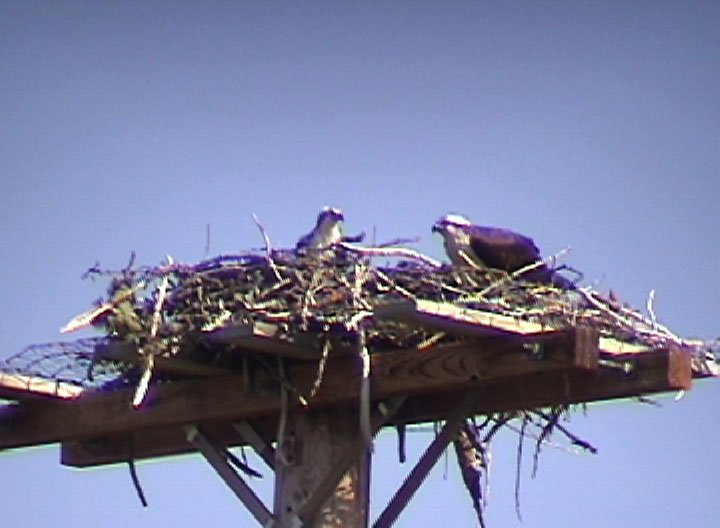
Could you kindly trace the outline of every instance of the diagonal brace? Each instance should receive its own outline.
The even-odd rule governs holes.
[[[274,519],[271,513],[253,491],[229,464],[226,457],[223,453],[224,448],[213,441],[200,431],[197,425],[192,424],[184,427],[188,440],[204,457],[262,526],[270,526]]]
[[[240,435],[255,451],[263,460],[269,468],[275,470],[275,450],[260,436],[248,420],[242,420],[244,421],[233,422],[232,426]]]
[[[372,528],[388,528],[392,525],[408,503],[448,445],[455,437],[461,423],[472,411],[473,406],[481,399],[481,392],[476,389],[467,392],[456,406],[438,435],[428,447],[399,489],[375,522]]]
[[[304,525],[310,525],[327,498],[335,489],[345,473],[349,470],[352,464],[356,463],[364,451],[368,447],[364,436],[358,435],[355,441],[347,447],[342,456],[331,468],[297,514]],[[406,399],[406,396],[399,396],[378,404],[378,408],[371,417],[371,435],[373,436],[394,416]]]

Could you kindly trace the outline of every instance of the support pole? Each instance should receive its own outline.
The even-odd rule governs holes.
[[[356,463],[368,448],[364,438],[361,434],[353,440],[319,483],[312,494],[299,511],[299,516],[302,521],[309,525],[315,517],[318,511],[327,498],[333,491],[351,466]],[[405,400],[405,397],[396,397],[386,403],[381,402],[371,418],[371,434],[373,438],[386,422],[392,418]],[[366,483],[361,481],[360,485],[369,485],[369,478]]]
[[[228,463],[226,457],[222,454],[223,448],[217,445],[200,431],[196,425],[185,426],[188,441],[195,446],[203,456],[262,526],[268,527],[273,520],[273,516],[252,490]]]
[[[454,438],[457,433],[462,420],[470,414],[473,406],[477,403],[481,396],[478,390],[467,392],[448,418],[443,428],[427,449],[389,503],[373,525],[373,528],[388,528],[392,525],[408,503],[448,445]]]
[[[282,527],[291,528],[302,526],[306,528],[365,528],[367,524],[369,499],[368,486],[370,466],[370,455],[367,449],[361,449],[350,463],[348,469],[342,472],[338,482],[330,488],[330,492],[321,497],[316,515],[306,519],[301,518],[302,507],[313,497],[316,490],[336,464],[340,463],[348,449],[360,436],[358,415],[349,409],[308,413],[304,409],[296,408],[288,414],[286,440],[289,447],[294,451],[293,456],[287,457],[290,463],[284,466],[279,459],[276,469],[276,484],[275,515]],[[276,449],[287,451],[282,445]]]

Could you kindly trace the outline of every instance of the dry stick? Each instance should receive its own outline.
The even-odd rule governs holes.
[[[340,241],[336,245],[350,252],[364,256],[373,257],[383,256],[388,257],[402,257],[420,261],[432,267],[437,269],[442,267],[442,263],[418,252],[407,248],[389,248],[367,247],[354,246]]]
[[[516,467],[516,475],[514,495],[515,495],[515,504],[516,514],[520,522],[522,522],[522,518],[520,510],[520,502],[519,498],[520,494],[521,469],[523,446],[523,442],[525,434],[525,430],[528,420],[527,416],[523,416],[522,424],[520,430],[519,441],[517,450]]]
[[[266,256],[267,261],[277,280],[281,282],[282,278],[276,266],[272,257],[272,249],[269,238],[266,231],[260,222],[256,214],[254,212],[252,215],[253,219],[261,234],[265,242]]]
[[[377,269],[372,269],[372,271],[376,276],[384,281],[392,288],[398,293],[405,298],[413,300],[417,298],[412,293],[398,285],[384,273]]]
[[[370,445],[372,441],[372,434],[370,418],[370,357],[369,352],[366,346],[366,337],[364,328],[362,325],[362,320],[368,317],[370,306],[361,296],[362,292],[362,288],[369,275],[367,267],[357,262],[354,267],[355,283],[351,286],[351,290],[353,297],[353,304],[355,309],[362,307],[366,310],[355,314],[349,321],[349,327],[356,330],[358,334],[358,350],[361,361],[362,369],[362,375],[360,391],[359,412],[360,410],[360,431],[367,445]]]
[[[431,347],[447,335],[445,332],[439,332],[434,334],[420,343],[416,346],[416,350],[424,350]]]
[[[459,300],[459,302],[465,302],[477,298],[481,298],[491,291],[500,286],[526,273],[556,260],[566,255],[570,250],[569,246],[552,255],[536,261],[517,270],[489,285],[478,293]]]
[[[141,404],[147,392],[154,365],[154,358],[155,350],[152,348],[148,350],[144,347],[139,349],[139,353],[145,357],[144,369],[136,390],[132,403],[133,408],[138,408]],[[149,339],[150,342],[154,341],[161,321],[161,311],[166,295],[169,282],[169,275],[165,274],[159,288],[152,320]],[[167,259],[170,265],[173,261],[172,257],[168,255]]]
[[[655,327],[659,334],[655,335],[662,335],[681,345],[693,345],[692,340],[686,340],[676,335],[665,326],[656,322],[655,323]],[[653,326],[652,322],[648,321],[643,315],[631,309],[621,306],[620,309],[621,312],[630,316],[648,326]]]
[[[135,452],[134,437],[132,433],[128,433],[127,437],[128,447],[128,466],[132,482],[138,497],[143,507],[147,507],[148,504],[136,470],[135,461]]]
[[[115,305],[131,297],[137,291],[141,289],[145,286],[145,282],[141,281],[118,297],[117,298],[104,303],[100,306],[83,313],[72,318],[65,326],[60,329],[60,333],[69,333],[89,326],[101,315],[113,309]]]
[[[640,334],[668,339],[679,345],[683,345],[684,341],[673,333],[663,327],[658,326],[658,331],[646,330],[639,328],[626,318],[616,313],[612,310],[604,303],[597,299],[591,289],[579,288],[576,290],[589,302],[598,309],[607,314],[630,329]],[[652,326],[647,320],[643,320],[644,324]]]
[[[288,395],[288,389],[284,383],[281,383],[280,414],[278,425],[277,438],[276,461],[285,466],[290,465],[285,452],[285,439],[287,423],[287,417],[289,400]],[[285,368],[282,358],[278,357],[278,368],[280,373],[281,379],[284,379]]]
[[[308,400],[312,399],[315,395],[319,389],[322,381],[327,360],[331,346],[330,338],[326,338],[323,348],[322,356],[319,362],[318,367],[316,378],[313,383],[312,387],[308,396]]]
[[[653,307],[655,294],[655,290],[651,289],[648,295],[648,298],[646,303],[646,307],[649,314],[652,325],[651,325],[654,330],[657,329],[657,319]]]
[[[370,419],[370,356],[365,343],[365,332],[361,326],[360,334],[359,352],[362,364],[362,376],[360,396],[360,431],[364,438],[367,445],[370,445],[372,441],[372,433]]]

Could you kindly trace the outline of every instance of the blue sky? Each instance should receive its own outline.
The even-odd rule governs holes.
[[[720,212],[720,5],[713,2],[159,2],[44,2],[3,0],[0,4],[0,278],[0,358],[14,353],[31,343],[60,340],[57,329],[103,293],[104,286],[79,280],[83,271],[98,260],[105,267],[123,267],[134,249],[141,264],[156,264],[168,253],[177,260],[196,261],[204,257],[206,223],[211,225],[211,253],[230,253],[263,245],[250,216],[258,213],[275,246],[291,246],[312,224],[319,207],[331,203],[345,210],[348,231],[376,231],[378,240],[422,236],[415,248],[439,258],[442,244],[429,233],[434,219],[449,211],[462,212],[478,223],[510,227],[532,236],[546,255],[571,245],[567,262],[585,272],[585,283],[616,290],[628,303],[643,307],[649,291],[655,289],[659,319],[682,335],[712,338],[720,334],[717,308]],[[523,468],[522,526],[716,526],[709,509],[720,489],[718,383],[701,382],[679,403],[664,397],[662,409],[623,401],[596,406],[574,417],[571,427],[601,449],[593,458],[546,449],[536,480]],[[138,468],[151,508],[140,508],[124,467],[80,471],[59,467],[56,447],[3,453],[0,458],[0,500],[6,525],[32,528],[68,520],[76,526],[251,525],[249,516],[198,456],[141,464]],[[440,463],[397,525],[473,525],[473,512],[450,458],[447,479]],[[495,445],[489,526],[519,526],[512,503],[516,437],[508,433]],[[394,434],[387,432],[377,441],[372,505],[377,512],[410,468],[396,463]],[[409,455],[417,457],[431,438],[428,433],[413,433]]]

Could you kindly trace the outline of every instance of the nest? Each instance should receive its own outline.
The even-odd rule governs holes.
[[[314,335],[339,341],[353,340],[362,327],[366,345],[373,354],[384,350],[422,346],[429,338],[441,341],[454,340],[453,336],[442,336],[414,325],[377,319],[373,315],[378,307],[405,300],[438,302],[511,317],[520,321],[540,323],[544,327],[559,329],[577,325],[593,326],[603,336],[655,348],[687,343],[655,320],[589,288],[563,288],[550,284],[525,281],[521,275],[490,269],[454,269],[448,266],[433,266],[422,260],[400,260],[395,266],[374,266],[364,253],[337,249],[299,254],[288,251],[274,251],[271,256],[250,254],[218,257],[193,265],[171,264],[155,267],[110,271],[93,268],[86,275],[93,278],[110,275],[111,281],[107,299],[96,304],[108,308],[91,321],[104,328],[107,338],[129,342],[141,347],[153,347],[153,354],[170,357],[190,354],[195,347],[205,348],[206,337],[217,330],[242,324],[267,324],[276,329],[275,338],[294,341],[300,336]]]
[[[103,336],[69,343],[33,345],[0,365],[0,371],[13,371],[100,389],[136,385],[136,404],[142,401],[156,358],[241,370],[240,355],[230,353],[235,345],[213,339],[223,332],[236,328],[265,329],[276,343],[294,344],[318,351],[318,388],[329,347],[350,345],[363,356],[364,369],[369,370],[369,355],[400,349],[420,349],[468,337],[378,315],[383,308],[398,303],[431,303],[556,330],[582,325],[596,329],[600,337],[630,346],[653,349],[681,346],[691,350],[695,358],[694,368],[704,374],[718,374],[712,345],[682,339],[656,321],[650,297],[647,316],[615,299],[567,280],[544,282],[526,280],[533,268],[549,264],[542,261],[510,274],[499,270],[449,267],[408,249],[368,248],[340,244],[330,249],[299,252],[286,250],[220,256],[194,264],[169,263],[152,267],[134,267],[134,258],[121,270],[102,270],[97,264],[84,275],[92,280],[106,278],[110,283],[106,297],[97,301],[93,309],[72,319],[62,331],[71,331],[91,324],[103,332]],[[570,433],[560,422],[569,410],[567,404],[544,410],[537,409],[487,415],[481,423],[467,418],[454,441],[460,469],[482,526],[489,443],[498,431],[511,426],[509,422],[520,420],[518,454],[519,461],[524,437],[535,438],[534,469],[541,447],[555,430],[563,434],[574,447],[593,452],[596,448]],[[97,353],[112,344],[130,347],[137,362],[121,361]],[[154,374],[157,381],[172,382],[178,375],[170,370]],[[395,264],[374,265],[371,259],[386,256]],[[259,362],[263,352],[249,350]],[[553,268],[550,273],[557,276],[562,270]],[[362,399],[369,402],[369,388]]]

